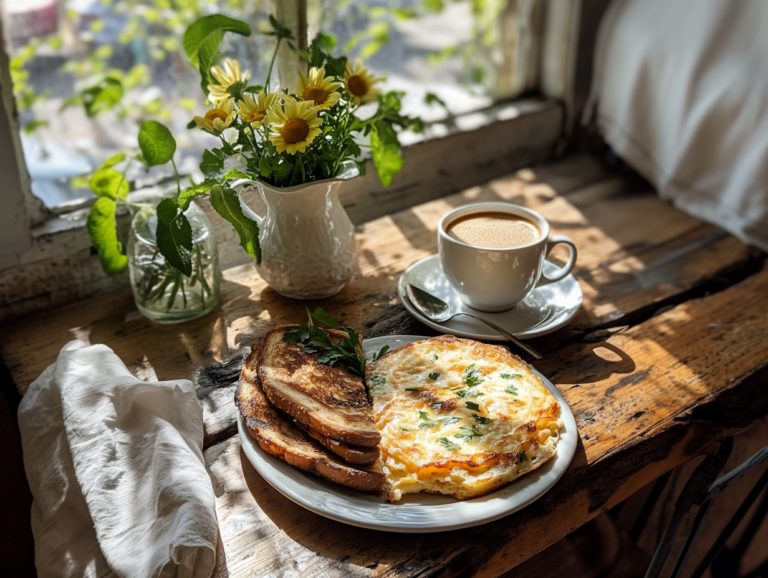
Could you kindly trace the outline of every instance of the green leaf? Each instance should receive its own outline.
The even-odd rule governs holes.
[[[516,374],[500,373],[500,377],[507,379],[520,378],[523,376],[520,374]]]
[[[473,414],[474,419],[479,423],[483,425],[487,425],[491,423],[494,421],[490,418],[479,416],[475,414]]]
[[[172,159],[176,149],[176,142],[170,131],[161,123],[154,121],[146,121],[141,125],[138,137],[138,141],[144,160],[148,166],[156,166],[165,164]]]
[[[289,28],[282,22],[278,20],[272,15],[270,13],[269,20],[274,32],[265,32],[265,35],[271,36],[275,36],[279,39],[293,39],[293,34],[290,28]]]
[[[49,124],[47,120],[34,120],[25,125],[24,129],[25,135],[30,135],[38,129],[45,126],[48,126]]]
[[[209,72],[216,59],[219,47],[224,37],[225,32],[229,31],[244,36],[250,36],[251,32],[250,26],[244,22],[219,14],[215,14],[200,18],[188,27],[183,38],[184,50],[192,65],[199,69],[201,76],[201,87],[204,93],[208,94],[207,85],[216,83]]]
[[[103,169],[112,167],[118,164],[127,158],[125,153],[117,153],[103,162],[100,168]]]
[[[161,201],[157,206],[157,223],[156,240],[158,249],[169,264],[187,276],[192,275],[192,264],[191,253],[193,245],[191,225],[184,214],[180,210],[176,199],[168,199]]]
[[[464,440],[466,442],[471,442],[474,437],[480,437],[483,435],[477,430],[476,426],[472,425],[473,426],[460,426],[459,430],[462,430],[462,433],[456,434],[455,433],[453,437]]]
[[[232,188],[216,185],[212,187],[210,200],[214,208],[221,216],[232,224],[240,237],[241,244],[248,254],[260,264],[260,248],[258,236],[259,230],[257,223],[245,216],[242,210],[237,193]]]
[[[129,185],[122,174],[113,168],[101,168],[94,173],[89,182],[91,189],[96,195],[114,200],[118,197],[125,199],[129,191]]]
[[[464,403],[468,409],[475,411],[479,411],[479,406],[477,403],[468,401]]]
[[[103,270],[109,275],[115,275],[124,269],[128,263],[128,258],[123,253],[122,245],[118,239],[115,218],[116,203],[113,199],[106,197],[100,197],[91,208],[87,222],[87,228],[92,242],[98,253]]]
[[[347,58],[346,56],[335,57],[327,56],[325,65],[326,73],[331,76],[339,77],[339,78],[343,77],[346,70]]]
[[[82,99],[86,112],[89,117],[93,117],[104,111],[111,109],[120,102],[124,93],[122,83],[117,79],[109,77],[104,79],[95,85],[82,91]]]
[[[240,179],[251,179],[251,176],[237,169],[231,169],[224,174],[222,178],[227,180]]]
[[[384,186],[389,186],[397,173],[401,170],[404,160],[400,153],[400,147],[397,135],[392,126],[382,120],[377,120],[370,134],[370,140],[374,165],[378,176]]]
[[[460,446],[452,441],[445,437],[441,437],[440,439],[439,437],[439,442],[447,449],[452,451],[460,449]]]
[[[431,92],[427,92],[425,96],[424,101],[427,105],[435,104],[439,104],[441,106],[447,111],[449,110],[447,105],[444,100],[443,100],[437,95]]]
[[[475,364],[470,364],[465,370],[462,377],[464,383],[469,387],[474,387],[482,383],[481,373],[480,369],[475,367]]]
[[[476,390],[464,390],[460,391],[457,391],[456,394],[458,397],[465,398],[477,397],[483,395],[484,395],[484,393]]]
[[[407,387],[406,386],[405,391],[416,392],[420,392],[421,390],[420,388],[416,387]]]
[[[201,183],[194,185],[183,191],[181,193],[178,197],[178,204],[181,210],[184,211],[188,208],[190,203],[195,197],[203,195],[209,192],[216,183],[216,181],[212,179],[207,179]]]
[[[219,173],[223,168],[223,159],[218,156],[209,150],[205,150],[203,154],[203,160],[199,166],[201,170],[206,177],[210,177]]]
[[[518,394],[518,390],[513,385],[509,385],[504,391],[513,395],[517,396]]]
[[[313,313],[311,314],[314,319],[322,323],[331,328],[336,328],[339,318],[332,316],[328,314],[321,308],[317,307]]]
[[[440,375],[441,374],[437,372],[433,372],[428,375],[430,380],[434,380],[433,381],[438,379]]]

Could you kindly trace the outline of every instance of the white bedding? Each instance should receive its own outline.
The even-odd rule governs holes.
[[[614,0],[601,24],[596,53],[594,82],[588,115],[596,103],[598,128],[617,154],[655,185],[660,195],[692,215],[725,228],[746,242],[768,251],[768,1],[762,0]]]

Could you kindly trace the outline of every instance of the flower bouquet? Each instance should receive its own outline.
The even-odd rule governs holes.
[[[173,268],[188,278],[196,276],[193,235],[186,213],[195,197],[208,194],[213,208],[237,230],[243,249],[261,265],[262,255],[259,224],[263,220],[241,205],[237,189],[245,184],[257,185],[270,206],[263,187],[283,193],[285,199],[298,188],[327,187],[326,196],[334,198],[339,179],[349,178],[355,166],[361,175],[366,167],[361,148],[368,147],[379,179],[387,187],[403,165],[396,128],[421,130],[420,120],[401,115],[401,92],[383,92],[376,86],[379,80],[358,60],[352,64],[345,56],[333,56],[334,40],[326,34],[318,34],[305,51],[295,50],[292,32],[272,16],[270,34],[276,38],[276,46],[263,84],[251,83],[250,73],[235,59],[218,60],[218,49],[226,31],[246,36],[252,34],[248,24],[218,14],[199,19],[186,30],[183,44],[191,63],[200,71],[202,89],[211,107],[203,116],[195,116],[187,128],[203,130],[218,138],[221,145],[203,152],[200,168],[206,179],[183,187],[173,159],[176,143],[169,129],[154,121],[142,123],[138,139],[140,153],[133,157],[148,167],[171,162],[176,175],[177,195],[162,200],[157,207],[156,232],[157,258],[170,274]],[[116,274],[128,261],[115,230],[115,210],[119,204],[127,204],[128,185],[116,167],[126,156],[108,160],[91,179],[91,187],[99,197],[89,217],[89,230],[105,271]],[[282,42],[288,42],[300,57],[301,66],[295,86],[274,87],[270,79],[279,48]],[[280,236],[282,244],[273,248],[279,276],[286,279],[285,260],[316,259],[317,240],[309,249],[283,240],[291,236],[291,231],[263,231],[262,242],[267,235]],[[328,291],[292,294],[290,278],[283,294],[300,297],[317,296]],[[164,275],[154,275],[153,285],[144,289],[147,296],[165,281]],[[332,273],[334,288],[347,275],[337,292],[352,274]],[[339,254],[328,254],[324,266],[332,268]],[[308,222],[295,225],[293,233],[300,238]],[[339,239],[330,239],[328,247],[339,247]],[[313,203],[309,199],[293,203],[307,206]],[[168,296],[162,292],[157,296],[167,304]],[[305,278],[299,285],[313,282]]]

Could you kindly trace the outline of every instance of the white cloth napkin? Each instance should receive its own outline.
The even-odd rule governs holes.
[[[208,578],[213,571],[218,533],[212,485],[204,466],[202,451],[203,431],[202,410],[190,381],[144,382],[134,378],[118,357],[106,346],[73,341],[64,347],[56,360],[29,388],[18,409],[26,473],[33,494],[32,519],[37,570],[40,577],[115,576],[130,578],[171,577]]]

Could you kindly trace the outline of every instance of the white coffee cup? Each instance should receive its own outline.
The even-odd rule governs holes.
[[[539,214],[529,209],[508,202],[479,202],[454,209],[441,219],[438,230],[438,242],[440,259],[444,275],[457,292],[464,303],[475,309],[491,312],[502,311],[512,308],[535,288],[561,280],[569,274],[574,267],[577,255],[576,247],[570,238],[560,235],[550,236],[550,224]],[[530,244],[507,248],[486,248],[469,245],[450,236],[446,231],[455,220],[472,214],[489,212],[510,214],[527,219],[537,226],[541,234],[539,238]],[[569,249],[570,255],[567,263],[551,278],[543,274],[544,261],[555,245],[564,243]]]

